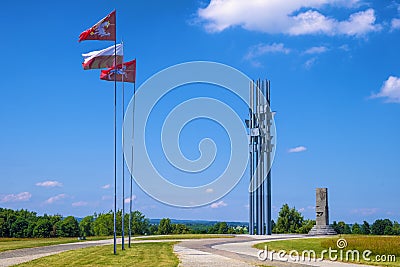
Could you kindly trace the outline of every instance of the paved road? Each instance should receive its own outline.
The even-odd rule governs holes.
[[[311,266],[328,267],[364,267],[368,265],[353,264],[325,261],[292,261],[287,257],[281,261],[276,259],[271,262],[271,253],[268,254],[268,259],[264,261],[258,259],[258,254],[259,250],[252,247],[255,244],[266,241],[290,239],[305,237],[300,235],[286,235],[258,236],[241,235],[234,238],[220,239],[187,240],[175,245],[174,249],[181,261],[180,266],[184,267],[233,266],[243,267],[256,266],[263,264],[268,266],[287,267],[307,267]]]
[[[59,253],[66,251],[89,247],[96,246],[108,245],[113,244],[113,239],[109,240],[90,241],[75,243],[55,245],[41,247],[22,249],[6,251],[0,253],[0,267],[10,266],[33,260],[39,258]]]
[[[324,261],[318,262],[297,262],[270,260],[271,254],[268,260],[262,261],[257,257],[259,250],[251,247],[255,244],[266,241],[298,238],[304,236],[296,235],[284,235],[258,236],[240,235],[233,238],[220,238],[208,239],[186,240],[141,240],[135,239],[133,243],[148,242],[158,242],[181,241],[173,247],[181,262],[180,267],[223,267],[227,266],[236,267],[249,267],[258,266],[263,263],[268,266],[287,267],[307,267],[311,266],[330,267],[361,267],[367,265],[358,265],[335,262]],[[88,241],[84,242],[65,244],[34,248],[14,250],[0,253],[0,267],[5,266],[10,266],[66,251],[95,246],[109,245],[114,243],[112,239],[110,240]],[[121,239],[117,241],[120,243]]]

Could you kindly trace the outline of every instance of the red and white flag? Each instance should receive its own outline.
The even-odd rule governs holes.
[[[122,63],[123,61],[123,48],[122,44],[117,44],[116,47],[116,57],[114,54],[115,50],[114,52],[115,47],[111,46],[105,49],[98,51],[93,51],[82,55],[84,58],[84,62],[82,63],[83,67],[84,70],[93,69],[109,68]],[[116,63],[115,61],[116,58]]]
[[[114,81],[115,78],[117,80],[115,81],[123,82],[121,81],[126,82],[135,83],[136,77],[136,59],[134,59],[134,60],[120,64],[115,68],[113,67],[106,70],[102,70],[100,75],[100,79],[110,81]]]
[[[78,42],[80,42],[86,40],[102,40],[115,41],[116,39],[116,11],[114,10],[108,15],[93,26],[89,29],[85,31],[80,34]]]

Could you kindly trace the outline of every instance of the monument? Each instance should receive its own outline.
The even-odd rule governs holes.
[[[271,203],[271,167],[273,148],[272,138],[273,138],[271,129],[272,125],[273,114],[270,108],[270,80],[258,80],[250,82],[249,114],[249,118],[246,122],[249,132],[250,185],[249,208],[249,234],[254,235],[271,235],[272,230]]]
[[[329,220],[328,197],[328,193],[327,188],[317,188],[316,191],[316,208],[315,206],[316,214],[316,225],[312,228],[308,234],[311,235],[335,235],[337,234],[335,230],[329,225]]]

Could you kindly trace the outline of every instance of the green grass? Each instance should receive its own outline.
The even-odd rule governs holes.
[[[93,247],[70,251],[50,256],[45,257],[21,264],[16,266],[33,266],[37,267],[62,266],[130,266],[136,266],[145,267],[149,266],[154,267],[170,267],[177,266],[179,263],[178,257],[174,254],[173,249],[174,242],[159,242],[155,243],[139,243],[133,244],[131,248],[126,247],[126,249],[122,252],[120,244],[118,247],[118,255],[113,255],[113,245]]]
[[[394,266],[400,266],[400,236],[377,236],[355,235],[343,235],[339,237],[338,236],[326,238],[313,238],[285,240],[268,242],[257,244],[253,247],[260,249],[264,249],[267,245],[269,251],[273,250],[277,251],[284,250],[288,253],[292,250],[298,251],[301,257],[302,251],[309,250],[313,250],[316,252],[317,258],[320,258],[323,250],[331,248],[339,250],[336,243],[339,238],[344,238],[347,242],[347,247],[343,248],[343,261],[346,261],[346,251],[351,250],[358,250],[360,253],[360,263],[372,265],[387,266],[393,267]],[[396,262],[376,262],[376,255],[395,255],[396,259]],[[369,249],[372,253],[369,257],[372,261],[363,261],[362,252]],[[325,253],[324,258],[329,260],[329,255]],[[340,254],[337,252],[338,257],[340,258]],[[349,261],[351,261],[351,257],[349,257]],[[356,263],[358,262],[354,261],[352,262]]]
[[[75,237],[73,238],[0,238],[0,252],[11,250],[26,248],[40,247],[45,246],[61,244],[68,243],[82,242]],[[113,238],[111,237],[99,237],[88,237],[86,241],[100,240]]]
[[[212,234],[179,234],[175,235],[163,235],[155,236],[137,237],[133,239],[138,240],[162,240],[181,239],[198,239],[217,238],[232,238],[235,236],[233,235],[232,235]]]

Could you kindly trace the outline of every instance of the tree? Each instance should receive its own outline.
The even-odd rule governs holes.
[[[64,219],[63,220],[56,223],[56,229],[57,236],[64,237],[75,237],[79,236],[79,225],[76,219],[72,216],[69,216]]]
[[[93,226],[93,216],[86,216],[79,222],[79,226],[80,236],[92,236],[94,235]]]
[[[190,233],[190,230],[186,225],[182,224],[173,224],[172,226],[173,228],[172,233],[175,234],[186,234]]]
[[[93,229],[96,236],[106,236],[113,235],[113,213],[111,210],[109,213],[101,214],[98,215],[96,220],[93,223]]]
[[[392,233],[392,229],[393,225],[391,221],[388,219],[383,219],[385,220],[379,219],[372,224],[371,229],[371,233],[375,235],[379,235],[390,234]]]
[[[337,224],[335,220],[332,225],[332,228],[339,234],[349,234],[351,233],[351,229],[350,229],[349,225],[348,225],[344,222],[343,221],[339,221]]]
[[[306,221],[305,219],[301,227],[299,228],[298,233],[305,234],[309,233],[309,232],[316,223],[316,221],[315,220],[311,220],[307,219]]]
[[[171,220],[168,218],[163,218],[162,220],[161,218],[158,228],[158,234],[163,235],[171,234],[172,233],[172,229]]]
[[[0,237],[6,237],[6,228],[7,230],[5,219],[1,217],[0,218]]]
[[[359,224],[358,223],[354,223],[352,227],[351,233],[352,232],[354,234],[362,234],[361,228]]]
[[[149,229],[149,233],[150,235],[154,235],[158,233],[158,226],[154,224],[153,224],[151,225],[150,225]]]
[[[15,222],[14,221],[11,227],[10,231],[11,237],[21,238],[26,237],[26,231],[28,227],[29,223],[26,219],[22,217],[18,217]]]
[[[303,216],[297,211],[294,207],[290,209],[288,205],[284,204],[281,209],[279,213],[278,219],[275,228],[275,232],[278,233],[297,233],[302,225],[304,220]]]
[[[276,233],[275,229],[276,225],[275,221],[273,220],[271,220],[271,229],[272,233]]]
[[[42,216],[44,217],[39,218],[33,231],[33,236],[36,237],[50,237],[50,233],[52,230],[52,225],[50,221],[47,216]]]
[[[218,229],[217,233],[220,234],[227,234],[228,232],[229,227],[228,226],[226,222],[221,222],[217,223],[218,225]]]
[[[364,221],[361,227],[361,233],[365,235],[369,235],[371,232],[370,230],[370,226],[368,222],[366,221]]]
[[[392,231],[393,231],[393,235],[400,235],[400,224],[396,221],[394,221]]]
[[[350,226],[348,224],[344,224],[344,232],[342,233],[347,234],[351,234],[352,232]]]
[[[132,227],[131,225],[132,234],[137,235],[143,235],[149,232],[149,220],[139,211],[136,211],[132,212]],[[129,223],[125,224],[128,225]]]

